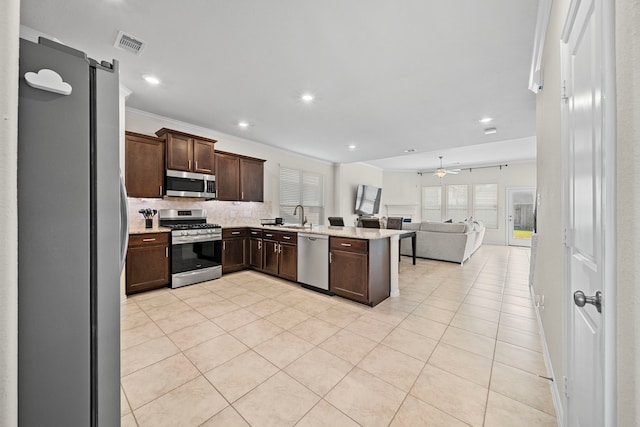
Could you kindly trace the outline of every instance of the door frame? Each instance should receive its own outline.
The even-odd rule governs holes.
[[[509,223],[510,208],[511,204],[510,199],[510,192],[515,190],[516,191],[520,191],[531,190],[533,194],[533,198],[532,205],[535,212],[536,206],[536,187],[507,187],[505,190],[505,242],[507,246],[527,247],[531,247],[530,238],[529,241],[529,245],[515,245],[510,243],[511,237],[511,229]]]
[[[601,189],[602,235],[597,237],[602,240],[603,290],[602,328],[603,336],[603,405],[603,418],[606,426],[615,426],[617,418],[616,379],[617,370],[616,355],[616,218],[616,111],[615,58],[615,15],[614,0],[594,0],[601,4],[602,46],[602,111],[600,119],[602,120],[602,182]],[[562,207],[563,245],[569,237],[570,212],[568,199],[570,182],[569,177],[569,105],[562,101],[561,109],[562,193]],[[563,252],[563,290],[564,298],[563,311],[565,339],[563,343],[564,363],[564,373],[569,374],[573,353],[573,314],[574,304],[569,274],[569,250],[565,244]],[[581,0],[572,0],[567,13],[561,37],[561,83],[568,77],[568,63],[570,59],[568,42],[570,33],[576,19]],[[562,423],[568,425],[571,412],[571,399],[567,397]],[[566,398],[571,389],[566,375],[563,379]]]

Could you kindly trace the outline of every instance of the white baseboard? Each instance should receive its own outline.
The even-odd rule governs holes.
[[[543,352],[548,376],[553,379],[553,381],[549,381],[553,400],[557,418],[558,427],[564,427],[564,412],[559,387],[564,387],[564,385],[559,383],[553,371],[553,367],[548,349],[538,305],[535,310],[539,328],[539,333],[541,337],[543,346]],[[535,295],[532,287],[530,287],[530,292],[532,301],[535,301]]]

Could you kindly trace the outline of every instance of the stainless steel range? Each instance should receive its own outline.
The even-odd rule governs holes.
[[[222,274],[222,229],[219,224],[206,223],[206,211],[202,209],[182,210],[167,209],[159,211],[159,225],[171,228],[171,266],[172,288],[178,287],[220,278]]]

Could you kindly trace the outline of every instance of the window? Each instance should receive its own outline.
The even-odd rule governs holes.
[[[474,219],[482,221],[487,228],[498,228],[498,213],[497,184],[476,184],[474,187],[474,204],[473,213]]]
[[[442,221],[442,190],[441,186],[427,186],[422,188],[422,221]]]
[[[323,182],[323,176],[319,174],[310,172],[286,168],[280,168],[280,215],[287,223],[295,223],[300,221],[299,214],[294,217],[293,213],[295,206],[299,204],[303,206],[308,223],[315,224],[324,224],[324,205]]]
[[[463,221],[468,218],[468,186],[465,184],[458,184],[454,185],[446,185],[446,215],[447,219],[451,219],[455,222]]]

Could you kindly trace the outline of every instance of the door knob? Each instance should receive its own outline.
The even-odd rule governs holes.
[[[594,305],[599,313],[601,313],[602,307],[602,292],[598,290],[594,296],[585,296],[584,292],[579,290],[574,293],[574,301],[576,305],[580,307],[584,307],[587,303]]]

